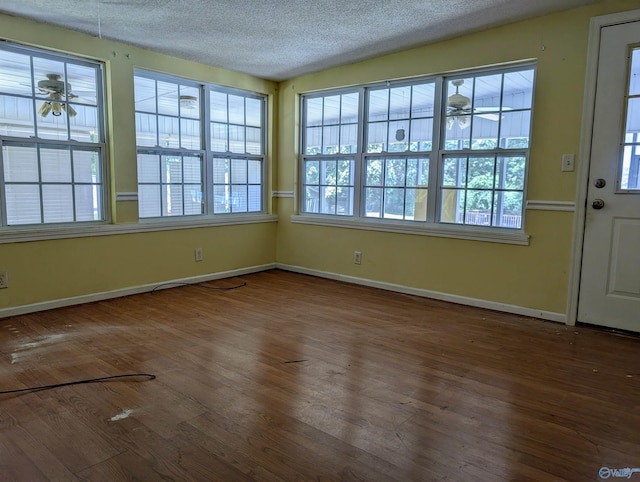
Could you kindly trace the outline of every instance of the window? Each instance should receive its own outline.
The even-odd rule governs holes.
[[[341,215],[353,218],[411,222],[415,225],[467,225],[502,228],[522,229],[526,171],[528,163],[535,67],[531,64],[523,64],[512,68],[399,82],[305,95],[302,100],[302,180],[301,212],[305,214]]]
[[[103,115],[102,64],[3,43],[0,47],[0,143],[2,147],[0,159],[0,227],[66,223],[96,222],[106,220],[104,192],[105,140]]]
[[[264,211],[265,135],[265,96],[212,86],[140,71],[135,76],[136,132],[138,156],[139,211],[140,218],[153,218],[234,213],[255,213]]]
[[[630,57],[631,61],[629,71],[629,87],[626,98],[626,118],[623,144],[622,156],[620,164],[619,177],[620,177],[619,186],[621,190],[627,190],[630,192],[636,192],[640,191],[640,47],[631,48]]]

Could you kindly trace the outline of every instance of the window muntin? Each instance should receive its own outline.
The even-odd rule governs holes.
[[[104,221],[106,217],[104,197],[104,123],[102,119],[102,66],[96,63],[28,48],[4,44],[0,48],[0,142],[2,149],[0,160],[0,226],[17,226]]]
[[[449,77],[442,76],[414,81],[388,82],[383,85],[304,95],[302,102],[301,213],[330,214],[387,220],[518,229],[523,229],[526,171],[529,153],[535,67],[530,63],[505,69],[484,70]],[[341,137],[344,125],[354,126],[358,132],[349,145],[358,149],[348,151],[354,174],[348,180],[351,211],[338,209],[334,200],[340,187],[332,178],[323,179],[320,168],[328,161],[335,162],[344,146]],[[345,96],[353,106],[362,103],[357,120],[343,121],[342,114]]]
[[[635,192],[640,191],[640,47],[636,47],[631,50],[630,56],[629,79],[629,85],[628,94],[626,100],[626,117],[620,173],[620,189]]]
[[[262,95],[191,82],[145,72],[137,72],[135,79],[137,142],[138,146],[139,217],[144,218],[264,212],[265,148],[265,99]]]

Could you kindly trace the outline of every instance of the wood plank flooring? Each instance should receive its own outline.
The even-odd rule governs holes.
[[[129,373],[155,373],[156,380],[130,379],[0,396],[0,481],[78,480],[321,481],[484,481],[580,481],[599,480],[600,468],[640,468],[640,338],[587,327],[572,327],[275,270],[208,284],[226,288],[246,280],[246,286],[232,291],[215,291],[189,286],[0,320],[0,391]]]

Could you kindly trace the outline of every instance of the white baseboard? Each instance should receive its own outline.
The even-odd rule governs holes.
[[[328,272],[297,266],[277,263],[276,267],[283,270],[351,283],[407,294],[444,301],[465,305],[531,317],[562,323],[566,323],[566,316],[565,314],[529,308],[513,305],[433,291],[366,279]]]
[[[73,297],[19,306],[0,309],[0,318],[25,314],[63,307],[104,300],[126,296],[175,287],[178,285],[187,283],[190,284],[244,275],[268,270],[276,268],[275,262],[269,264],[261,265],[214,273],[178,279],[168,280],[156,283],[125,288],[106,292],[95,293]]]

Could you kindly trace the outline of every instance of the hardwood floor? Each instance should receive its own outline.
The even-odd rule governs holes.
[[[190,286],[0,320],[0,391],[132,372],[156,374],[156,380],[130,379],[0,396],[0,480],[193,480],[214,481],[259,480],[437,481],[502,480],[599,480],[600,468],[640,468],[640,339],[586,327],[572,327],[274,270],[209,284],[223,288],[246,280],[247,286],[231,291],[213,291]]]

